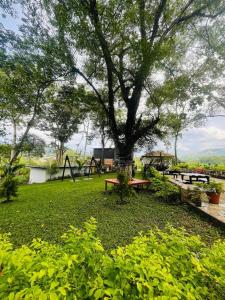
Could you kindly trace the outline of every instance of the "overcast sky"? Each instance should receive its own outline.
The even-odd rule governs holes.
[[[178,153],[182,159],[183,155],[188,155],[208,149],[219,148],[225,148],[225,118],[219,117],[209,119],[204,125],[204,127],[194,128],[185,131],[180,139],[178,143]],[[0,22],[8,29],[16,31],[18,30],[18,26],[20,22],[19,18],[15,19],[8,17],[3,19],[0,13]],[[68,146],[74,149],[82,150],[84,145],[84,137],[81,133],[74,135]],[[95,140],[88,146],[87,151],[91,154],[94,147],[100,147],[100,140]],[[45,134],[41,132],[36,130],[31,131],[35,133],[42,137],[47,141],[50,139]],[[160,148],[163,148],[163,145],[159,145]],[[10,136],[6,137],[9,141]],[[169,151],[173,151],[172,147]]]

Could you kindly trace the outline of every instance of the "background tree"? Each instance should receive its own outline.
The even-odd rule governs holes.
[[[50,136],[55,140],[54,144],[56,148],[56,159],[58,164],[62,164],[63,160],[63,156],[66,150],[65,145],[71,138],[78,129],[78,124],[80,123],[81,113],[80,107],[81,97],[81,93],[80,89],[76,90],[68,86],[63,86],[52,90],[48,96],[48,100],[46,106],[44,118],[42,119],[41,128],[45,130],[50,132]]]
[[[13,135],[11,159],[11,164],[15,161],[21,151],[25,139],[30,130],[35,124],[43,111],[43,107],[45,100],[45,92],[55,81],[62,80],[62,76],[66,74],[64,67],[55,56],[49,53],[48,57],[43,55],[40,48],[36,48],[31,36],[26,31],[21,28],[21,33],[17,35],[1,26],[0,29],[0,40],[1,44],[0,55],[1,60],[0,67],[0,110],[4,120],[10,122],[13,129]],[[18,126],[23,127],[23,132],[18,143],[17,130]],[[47,48],[46,43],[41,46]]]
[[[225,89],[224,81],[225,75],[225,70],[224,66],[225,58],[225,53],[224,46],[225,40],[224,33],[225,29],[224,14],[215,19],[211,27],[210,22],[206,22],[199,28],[195,28],[195,34],[197,35],[199,43],[199,48],[201,52],[201,56],[207,57],[207,65],[205,65],[205,70],[204,70],[207,75],[206,82],[207,80],[207,96],[205,96],[205,104],[208,104],[208,111],[206,111],[203,117],[210,117],[225,116],[225,103],[224,99]]]
[[[29,157],[33,156],[36,157],[41,157],[45,154],[45,150],[46,144],[44,140],[37,136],[33,134],[27,134],[26,138],[24,139],[23,144],[21,151],[23,154],[28,156]]]

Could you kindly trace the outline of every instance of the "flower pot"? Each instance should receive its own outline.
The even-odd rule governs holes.
[[[197,199],[195,202],[195,204],[197,207],[201,207],[202,205],[201,199]]]
[[[220,194],[213,192],[207,192],[207,194],[209,197],[209,203],[215,204],[219,204],[220,196]]]

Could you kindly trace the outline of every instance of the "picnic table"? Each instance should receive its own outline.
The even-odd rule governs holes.
[[[210,176],[206,174],[192,173],[180,173],[182,182],[184,179],[184,177],[188,177],[188,181],[191,185],[194,178],[195,180],[196,181],[204,181],[205,178],[208,184],[210,181]]]
[[[148,186],[152,183],[148,180],[137,179],[133,179],[129,181],[128,180],[128,185],[136,187],[141,187],[143,189],[145,185],[148,189]],[[107,188],[108,184],[117,185],[119,184],[119,181],[115,178],[111,179],[105,179],[105,191],[107,191]]]

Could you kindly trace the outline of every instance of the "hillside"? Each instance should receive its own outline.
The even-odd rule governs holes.
[[[206,149],[202,151],[187,155],[182,157],[181,159],[187,161],[197,161],[201,163],[221,164],[224,164],[225,162],[225,148],[213,148],[211,149]]]

